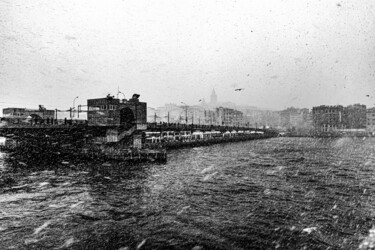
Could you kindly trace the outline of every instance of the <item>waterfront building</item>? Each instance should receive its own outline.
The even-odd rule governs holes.
[[[219,108],[216,108],[216,114],[219,125],[228,126],[239,126],[243,124],[244,122],[243,117],[244,119],[243,113],[240,111],[233,109],[221,107],[217,107]]]
[[[185,113],[181,116],[182,120],[181,119],[180,123],[186,123],[186,116],[187,114],[187,118],[188,124],[210,125],[216,125],[216,117],[215,112],[210,109],[210,107],[206,107],[199,105],[194,105],[192,106],[181,106],[183,109]]]
[[[217,120],[217,115],[215,111],[213,110],[204,110],[204,119],[205,123],[203,124],[208,125],[218,125]]]
[[[300,111],[299,113],[299,109],[292,107],[287,108],[287,109],[280,111],[280,118],[281,126],[286,129],[290,128],[295,127],[302,122],[302,115]]]
[[[344,108],[343,119],[343,124],[345,129],[365,129],[366,127],[366,105],[357,104],[353,104],[348,106]]]
[[[88,112],[88,126],[121,126],[130,127],[136,124],[147,124],[147,103],[139,101],[139,94],[134,94],[132,98],[128,100],[124,99],[121,100],[109,95],[105,98],[89,99],[87,100]]]
[[[188,109],[188,114],[189,122],[187,123],[195,124],[199,124],[203,125],[205,120],[204,113],[205,109],[201,106],[195,105],[193,106],[189,106]]]
[[[375,107],[373,108],[371,108],[367,109],[366,114],[366,131],[372,134],[373,135],[375,135]]]
[[[154,121],[152,122],[156,122],[175,123],[179,123],[182,116],[183,118],[185,113],[185,108],[183,108],[173,103],[168,103],[170,104],[165,104],[164,106],[156,108],[156,112],[154,113],[155,117]]]
[[[291,113],[289,116],[289,123],[291,127],[296,127],[294,128],[301,127],[303,126],[303,113],[301,112],[297,112],[295,113]]]
[[[312,123],[311,112],[306,108],[298,109],[300,108],[298,108],[291,107],[286,109],[279,112],[280,116],[280,126],[285,129],[296,128],[301,128],[308,129],[312,127]]]
[[[305,108],[303,110],[302,108],[303,118],[303,123],[305,128],[310,129],[313,127],[313,120],[312,113],[309,109]]]
[[[315,129],[316,130],[322,132],[332,131],[336,131],[343,128],[344,126],[343,117],[344,107],[340,105],[332,106],[331,106],[322,105],[317,107],[313,107],[312,111],[313,115],[313,125]]]
[[[260,127],[264,126],[269,127],[278,127],[280,124],[280,113],[276,111],[261,109],[257,107],[251,106],[247,106],[242,105],[244,106],[237,106],[237,108],[236,109],[242,112],[244,117],[243,119],[246,126],[255,127]]]
[[[275,128],[279,126],[280,122],[280,117],[279,113],[271,110],[262,110],[261,115],[261,119],[259,124],[263,124],[267,127],[275,127]]]
[[[218,125],[216,112],[217,111],[206,105],[178,105],[171,103],[155,109],[148,108],[149,112],[148,118],[148,122],[176,123],[183,124],[189,124],[212,125]]]

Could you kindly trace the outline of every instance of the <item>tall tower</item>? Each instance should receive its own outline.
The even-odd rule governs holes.
[[[210,104],[212,105],[216,105],[217,103],[217,96],[215,91],[213,88],[210,98]]]

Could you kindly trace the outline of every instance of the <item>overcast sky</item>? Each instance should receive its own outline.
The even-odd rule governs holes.
[[[81,0],[0,0],[0,108],[11,106],[31,108],[43,103],[47,108],[68,108],[72,106],[74,97],[79,96],[75,104],[86,104],[86,99],[103,97],[108,94],[116,95],[117,87],[129,98],[133,93],[139,93],[142,101],[153,107],[172,102],[177,103],[197,104],[199,99],[205,98],[207,102],[214,87],[220,101],[232,101],[237,103],[280,110],[289,106],[310,108],[316,105],[350,104],[358,102],[375,106],[375,9],[373,0],[349,0],[345,1],[317,0],[285,0],[203,1]],[[245,88],[240,93],[234,88]]]

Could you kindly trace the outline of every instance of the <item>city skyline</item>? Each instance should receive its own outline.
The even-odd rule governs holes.
[[[324,103],[318,104],[312,107],[288,106],[281,107],[277,108],[268,108],[245,104],[239,104],[233,101],[226,101],[222,102],[220,98],[216,95],[216,101],[213,106],[213,104],[209,99],[204,97],[199,100],[195,103],[191,103],[179,102],[180,103],[168,102],[164,103],[158,106],[154,106],[148,105],[149,108],[156,109],[163,108],[168,106],[173,105],[177,107],[185,107],[206,106],[207,110],[219,108],[219,107],[239,109],[244,108],[251,108],[255,110],[273,111],[275,112],[282,111],[293,108],[298,109],[307,109],[311,111],[314,107],[325,106],[349,106],[358,104],[365,105],[364,102],[353,103],[343,104],[342,103],[330,104]],[[78,96],[73,99],[73,104],[69,107],[57,107],[52,105],[48,105],[47,108],[55,110],[55,108],[59,112],[68,114],[70,112],[70,108],[72,108],[72,112],[76,114],[79,106],[81,106],[81,112],[84,112],[88,99],[97,98],[102,98],[106,96],[100,96],[92,97],[79,103],[77,101],[79,97]],[[0,102],[1,112],[5,108],[19,108],[34,109],[38,109],[38,106],[47,106],[44,104],[37,104],[39,105],[32,104],[21,106],[22,102],[16,103],[8,103],[12,105],[6,105],[6,102]],[[124,93],[120,91],[115,94],[108,93],[107,96],[109,95],[119,99],[123,99]],[[375,108],[375,103],[374,106],[367,106],[368,109]],[[129,98],[132,95],[128,94]],[[144,101],[147,103],[147,100],[141,100]]]
[[[92,1],[35,1],[26,3],[16,0],[11,2],[0,1],[0,9],[3,14],[0,24],[3,33],[0,37],[0,44],[3,53],[0,59],[0,109],[13,106],[33,108],[41,104],[49,108],[67,109],[72,106],[74,98],[79,95],[76,104],[86,105],[87,99],[117,94],[118,86],[128,99],[134,93],[139,93],[142,100],[154,108],[169,103],[183,102],[193,105],[203,98],[208,99],[214,87],[220,102],[234,102],[238,105],[248,105],[278,111],[291,106],[311,109],[312,106],[361,103],[373,108],[375,101],[374,73],[375,43],[373,16],[374,4],[370,1],[359,2],[353,1],[268,1],[217,1],[176,3],[171,1]]]

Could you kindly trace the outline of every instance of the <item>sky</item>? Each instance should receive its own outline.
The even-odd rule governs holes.
[[[134,93],[140,94],[140,100],[147,102],[148,106],[155,107],[170,103],[194,105],[203,97],[207,102],[214,88],[220,101],[280,110],[290,106],[311,108],[318,105],[326,105],[362,103],[370,107],[375,106],[375,2],[371,0],[243,0],[190,1],[138,0],[0,0],[0,108],[17,107],[37,108],[40,103],[47,108],[70,109],[76,96],[75,105],[86,105],[87,99],[104,97],[108,94],[116,95],[118,87],[127,99]],[[243,87],[243,92],[234,90]]]

